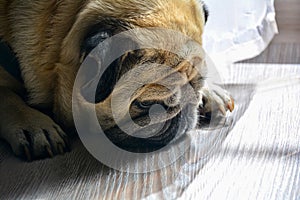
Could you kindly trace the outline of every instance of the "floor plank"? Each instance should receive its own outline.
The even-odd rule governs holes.
[[[282,64],[286,63],[295,64],[300,64],[300,0],[275,0],[276,15],[277,25],[278,23],[279,34],[275,36],[273,40],[270,44],[268,48],[260,55],[252,59],[246,60],[242,62],[246,63],[275,63]]]

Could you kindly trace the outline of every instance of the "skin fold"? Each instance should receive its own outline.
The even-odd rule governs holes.
[[[93,48],[106,39],[121,32],[136,28],[152,28],[157,27],[177,31],[194,40],[198,45],[202,46],[202,34],[208,13],[202,3],[195,0],[127,0],[63,0],[59,1],[29,0],[0,0],[0,37],[14,52],[20,64],[23,84],[0,67],[0,137],[8,142],[17,156],[30,160],[51,157],[68,151],[68,138],[66,133],[74,127],[72,111],[72,95],[74,82],[80,65]],[[105,130],[107,135],[114,143],[124,147],[131,146],[136,147],[140,145],[159,146],[166,144],[175,136],[171,134],[183,120],[185,124],[182,133],[195,128],[200,119],[199,114],[211,113],[212,103],[216,103],[218,109],[224,113],[228,110],[232,111],[234,106],[233,100],[225,90],[212,91],[205,87],[205,64],[196,60],[203,59],[200,55],[190,63],[181,57],[166,51],[150,49],[143,49],[127,53],[112,63],[98,84],[95,102],[98,120]],[[164,80],[168,83],[173,84],[174,88],[168,89],[156,83],[147,84],[134,95],[127,106],[134,121],[143,126],[147,126],[147,110],[151,104],[159,104],[168,109],[168,115],[167,122],[163,132],[148,139],[139,139],[126,136],[118,129],[112,115],[111,106],[112,92],[118,89],[115,85],[123,75],[140,64],[146,64],[150,69],[138,71],[139,76],[152,77],[157,77],[157,69],[153,69],[154,63],[164,64],[170,66],[184,77],[176,82],[171,77],[171,73],[158,76],[157,80]],[[178,108],[176,103],[189,94],[183,94],[185,84],[191,84],[197,95],[195,103],[188,108]],[[178,115],[184,109],[188,110],[189,115],[184,117]],[[147,40],[141,35],[137,35],[133,40]],[[199,65],[200,71],[195,71],[195,65]],[[171,45],[179,41],[169,41]]]

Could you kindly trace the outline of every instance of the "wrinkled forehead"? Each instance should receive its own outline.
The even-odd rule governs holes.
[[[109,32],[114,35],[127,30],[138,28],[162,28],[177,31],[191,38],[200,45],[202,45],[202,39],[203,27],[205,23],[205,14],[203,10],[203,6],[201,2],[196,0],[116,0],[88,0],[84,6],[80,10],[77,16],[76,20],[64,41],[65,49],[72,49],[72,51],[64,51],[63,62],[78,62],[74,58],[80,57],[80,46],[86,37],[102,30]]]
[[[109,24],[109,20],[115,21],[111,23],[119,23],[116,21],[126,22],[131,28],[142,27],[161,27],[179,31],[193,38],[202,44],[201,38],[205,21],[205,14],[202,3],[196,0],[125,0],[93,0],[88,3],[83,14],[88,18],[95,19],[93,16],[99,16],[95,18],[100,22],[104,20]]]

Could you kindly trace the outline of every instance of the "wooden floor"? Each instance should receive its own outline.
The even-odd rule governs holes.
[[[186,154],[171,165],[154,172],[136,174],[116,171],[103,165],[91,156],[78,140],[72,143],[72,152],[50,159],[27,163],[15,158],[7,145],[0,143],[0,199],[22,199],[26,200],[35,199],[55,199],[59,200],[72,199],[117,199],[147,199],[151,200],[164,199],[213,199],[241,200],[245,199],[274,200],[298,200],[300,196],[300,125],[300,107],[299,103],[300,95],[300,79],[294,76],[300,73],[300,65],[289,65],[247,64],[242,63],[231,67],[229,73],[227,89],[235,97],[236,105],[234,113],[228,117],[228,124],[220,129],[206,131],[194,131],[189,134],[190,142]],[[171,158],[155,157],[147,162],[152,164],[162,162]],[[137,163],[133,169],[144,165]]]
[[[134,174],[119,172],[102,165],[88,153],[79,140],[74,141],[71,152],[51,159],[29,163],[23,162],[13,156],[11,151],[7,144],[0,142],[0,199],[109,199],[175,199],[179,197],[183,199],[237,199],[296,200],[300,199],[300,128],[299,107],[300,91],[300,82],[297,76],[300,72],[300,65],[278,65],[283,63],[300,64],[300,0],[276,0],[277,16],[280,34],[276,36],[264,53],[257,57],[232,66],[229,70],[228,89],[235,98],[236,102],[236,109],[231,117],[232,123],[228,125],[227,138],[218,138],[224,143],[214,150],[212,155],[201,152],[201,131],[191,136],[193,144],[185,156],[167,168],[154,172],[142,174]],[[268,63],[277,63],[272,66]]]
[[[250,86],[231,91],[237,98],[237,108],[244,104],[246,99],[239,99],[240,92],[246,98],[251,94],[250,104],[244,115],[237,123],[223,145],[223,151],[205,165],[182,199],[192,197],[196,199],[233,199],[296,200],[300,199],[300,136],[300,118],[294,114],[296,110],[300,110],[298,93],[300,93],[300,0],[275,0],[276,12],[279,33],[262,54],[254,58],[233,65],[230,69],[231,76],[235,77],[237,82],[253,82],[256,87],[252,93],[246,90]]]

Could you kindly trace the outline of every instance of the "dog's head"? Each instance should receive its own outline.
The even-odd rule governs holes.
[[[154,146],[159,147],[167,144],[175,137],[195,127],[197,122],[198,92],[202,85],[205,69],[203,62],[203,54],[196,54],[193,50],[193,44],[202,45],[202,38],[203,28],[208,15],[204,5],[194,0],[131,0],[127,1],[119,0],[92,0],[84,6],[67,38],[65,43],[64,62],[79,66],[96,46],[110,38],[123,32],[127,31],[118,41],[131,49],[117,58],[104,70],[100,80],[97,84],[96,94],[91,98],[85,87],[91,83],[87,79],[80,90],[85,101],[95,104],[98,120],[107,135],[114,143],[124,147]],[[111,55],[111,49],[117,49],[118,42],[113,44],[108,42],[100,50],[105,57]],[[135,132],[131,136],[123,132],[119,126],[120,123]],[[159,131],[150,137],[146,137],[148,133],[157,125],[161,125]],[[153,48],[149,47],[149,43],[155,43],[159,47]],[[131,122],[140,127],[137,131],[132,126]],[[140,27],[141,32],[129,31]],[[172,32],[163,30],[171,30],[178,34],[172,35]],[[101,68],[101,60],[97,66]],[[157,105],[157,110],[151,109]],[[159,108],[163,108],[162,115]],[[76,45],[78,40],[80,45]]]

